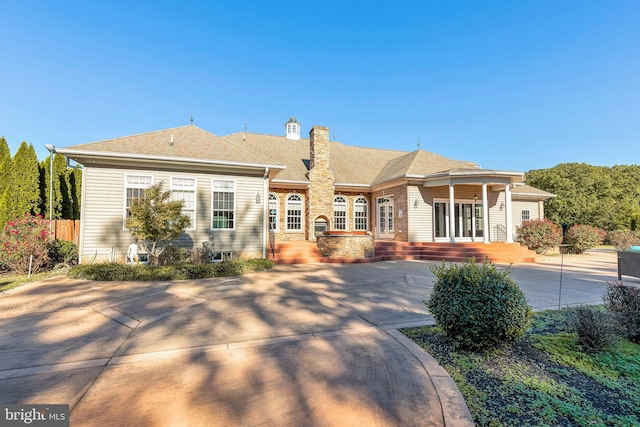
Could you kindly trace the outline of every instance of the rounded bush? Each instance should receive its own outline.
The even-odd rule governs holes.
[[[616,230],[608,233],[607,237],[611,245],[615,246],[616,250],[623,251],[629,250],[631,246],[635,246],[640,245],[640,239],[637,234],[633,231],[629,230]]]
[[[449,268],[443,264],[439,266],[432,266],[431,270],[437,278],[430,299],[426,303],[436,322],[456,346],[473,350],[513,343],[521,338],[528,327],[532,314],[531,310],[522,291],[510,276],[508,271],[498,271],[493,264],[486,261],[480,265],[472,259],[460,265],[450,264]]]
[[[78,260],[78,250],[76,244],[69,241],[54,239],[47,244],[47,248],[49,261],[49,268],[52,269],[59,265],[68,265],[66,266],[76,265]]]
[[[570,245],[570,249],[572,253],[580,254],[601,244],[604,240],[606,236],[606,232],[600,228],[583,224],[578,224],[569,228],[566,234],[565,239],[566,244]]]
[[[517,227],[517,241],[531,250],[537,251],[535,253],[541,254],[552,248],[561,244],[563,239],[562,230],[558,225],[547,219],[537,219],[539,220],[524,221],[521,227]]]

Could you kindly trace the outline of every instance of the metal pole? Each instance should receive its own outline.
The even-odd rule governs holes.
[[[49,239],[51,240],[53,233],[52,221],[53,203],[53,158],[55,151],[55,146],[51,144],[45,144],[45,147],[49,150],[50,154],[50,171],[49,200],[49,224],[50,232]]]

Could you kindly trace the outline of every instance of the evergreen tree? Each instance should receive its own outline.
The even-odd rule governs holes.
[[[40,214],[40,206],[39,165],[35,151],[32,145],[23,141],[20,146],[13,159],[8,188],[5,192],[3,199],[3,203],[5,203],[8,214],[7,219],[13,219],[28,214],[36,215]]]
[[[72,215],[70,219],[79,220],[80,218],[81,186],[82,188],[82,170],[74,168],[67,171],[68,175],[69,189],[71,200],[72,211]]]
[[[72,219],[72,211],[71,198],[69,190],[68,176],[65,157],[59,154],[55,154],[53,160],[53,190],[51,195],[53,199],[52,219]],[[51,162],[51,158],[49,155],[45,160],[40,163],[40,184],[41,212],[47,219],[49,215],[49,199],[50,197],[49,190],[51,178],[49,170]]]
[[[0,137],[0,229],[8,219],[8,214],[7,201],[5,197],[5,193],[9,184],[12,167],[12,161],[9,147],[4,137]]]

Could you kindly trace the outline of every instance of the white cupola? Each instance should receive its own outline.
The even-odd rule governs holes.
[[[293,115],[285,125],[285,135],[287,139],[295,140],[299,140],[300,138],[300,125],[297,121]]]

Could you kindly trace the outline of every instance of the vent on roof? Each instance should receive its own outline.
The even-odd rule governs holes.
[[[174,144],[174,135],[172,134],[171,133],[170,146],[173,146]]]

